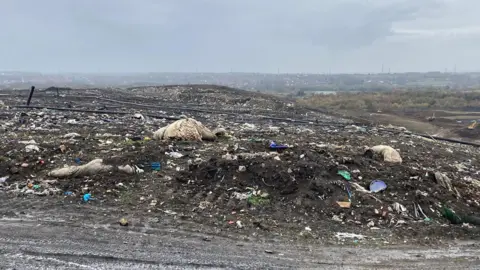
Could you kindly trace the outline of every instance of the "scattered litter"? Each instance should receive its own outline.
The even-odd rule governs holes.
[[[160,171],[161,169],[161,163],[159,162],[152,162],[151,165],[152,170],[156,171]]]
[[[449,190],[450,191],[452,191],[452,185],[451,181],[446,175],[436,171],[434,175],[437,182],[439,184],[443,187]]]
[[[368,190],[363,187],[357,183],[351,183],[352,186],[358,191],[364,193],[370,193],[372,192]]]
[[[430,220],[425,214],[423,211],[423,210],[419,204],[416,205],[416,206],[419,212],[424,216],[424,220],[428,221]]]
[[[67,147],[66,146],[62,144],[62,145],[59,146],[60,151],[63,153],[67,151]]]
[[[125,218],[123,218],[119,220],[119,224],[122,226],[128,226],[129,224],[127,219]]]
[[[177,215],[177,213],[173,211],[169,210],[164,210],[163,212],[170,215]]]
[[[76,133],[70,133],[66,134],[62,137],[66,139],[71,139],[80,138],[81,136],[80,134]]]
[[[345,180],[350,181],[351,179],[351,174],[347,171],[343,170],[339,170],[337,174],[342,176]]]
[[[173,139],[191,141],[213,140],[217,139],[216,138],[215,134],[198,121],[190,118],[189,118],[179,120],[156,131],[153,135],[153,139],[158,140],[171,140]]]
[[[385,162],[394,163],[402,163],[402,159],[398,151],[393,148],[389,146],[383,145],[378,145],[368,149],[365,153],[368,156],[374,157],[372,156],[377,155],[383,156],[382,157]]]
[[[339,222],[343,222],[342,217],[341,219],[338,215],[334,215],[332,218],[333,221]]]
[[[446,218],[453,224],[461,224],[466,223],[478,226],[480,226],[480,217],[476,216],[460,214],[455,213],[453,210],[447,207],[443,206],[441,210],[442,215]]]
[[[254,131],[256,128],[257,127],[253,124],[248,123],[244,123],[242,127],[245,130]]]
[[[376,193],[384,190],[388,187],[387,186],[383,181],[379,180],[373,180],[370,184],[370,191],[374,193]]]
[[[407,212],[407,208],[401,204],[397,202],[395,202],[392,206],[395,211],[399,214],[405,214]]]
[[[212,207],[212,203],[208,201],[201,201],[199,204],[199,209],[203,209],[201,210],[205,209],[210,208]]]
[[[139,120],[144,121],[145,119],[145,118],[142,114],[138,113],[137,113],[132,116],[132,117]]]
[[[60,178],[89,176],[98,174],[103,173],[111,172],[114,170],[114,166],[110,165],[105,165],[102,159],[95,159],[84,165],[76,166],[69,166],[62,168],[56,169],[50,172],[48,175],[54,177]],[[117,166],[118,170],[129,174],[139,173],[143,171],[137,167],[133,167],[129,165],[123,166]]]
[[[246,200],[250,197],[251,193],[250,192],[246,193],[243,193],[235,192],[232,194],[232,198],[233,197],[238,200]]]
[[[27,141],[19,141],[18,143],[24,144],[27,145],[37,145],[38,143],[34,140],[31,140]]]
[[[341,231],[348,227],[357,233],[366,235],[379,228],[378,238],[387,237],[389,241],[435,232],[433,236],[440,239],[446,231],[456,235],[461,226],[474,226],[475,217],[465,216],[480,210],[480,178],[479,153],[475,147],[436,140],[426,141],[411,133],[386,131],[383,127],[370,125],[365,130],[351,120],[328,115],[303,107],[300,102],[289,108],[281,97],[273,99],[267,95],[210,86],[140,87],[125,91],[89,89],[77,90],[60,98],[50,95],[37,99],[36,104],[50,109],[1,110],[0,129],[4,135],[4,142],[0,147],[0,190],[13,200],[29,200],[35,206],[34,196],[56,195],[65,203],[92,202],[118,210],[106,215],[136,211],[140,216],[149,213],[158,219],[166,215],[172,215],[172,220],[189,220],[218,227],[211,229],[220,231],[229,221],[228,230],[244,230],[246,235],[256,235],[263,230],[275,235],[286,235],[289,228],[306,236],[324,239],[334,229]],[[448,203],[462,223],[443,229],[450,220],[440,216],[443,203]],[[8,104],[23,104],[16,93],[8,93],[0,99]],[[204,130],[205,126],[218,127],[209,133]],[[141,101],[143,106],[128,104]],[[55,110],[50,106],[59,106],[63,110]],[[96,210],[84,207],[77,210]],[[53,201],[46,204],[57,206]]]
[[[83,195],[83,201],[85,202],[89,202],[87,201],[91,200],[91,194],[87,193]]]
[[[351,202],[347,202],[337,201],[337,204],[342,208],[350,208],[351,206]]]
[[[269,147],[271,149],[276,150],[287,149],[288,147],[287,145],[279,144],[275,143],[277,142],[271,141]]]
[[[184,155],[178,152],[167,152],[165,153],[168,157],[169,156],[173,158],[177,158],[176,159],[183,157]]]
[[[340,240],[342,240],[348,238],[352,238],[361,240],[365,238],[365,236],[364,235],[349,233],[341,232],[337,232],[335,236]]]
[[[9,178],[9,176],[5,176],[0,178],[0,183],[2,183],[6,182]]]
[[[243,229],[243,225],[241,221],[237,220],[236,223],[237,228],[241,229],[242,227]]]
[[[30,144],[32,145],[28,145],[25,147],[25,151],[28,153],[33,152],[39,152],[40,150],[38,146],[36,145]]]

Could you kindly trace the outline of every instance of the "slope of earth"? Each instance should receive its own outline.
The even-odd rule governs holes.
[[[76,224],[89,223],[117,226],[120,218],[126,218],[130,225],[143,224],[149,228],[175,227],[249,241],[287,239],[305,242],[357,245],[414,244],[438,245],[454,239],[478,240],[480,230],[473,224],[452,224],[440,213],[444,205],[465,216],[477,216],[480,209],[478,148],[428,140],[400,132],[394,133],[375,126],[355,127],[350,120],[333,117],[310,111],[278,98],[211,86],[174,86],[125,90],[101,89],[61,91],[60,96],[47,92],[36,92],[30,109],[22,108],[28,92],[5,92],[3,99],[5,106],[0,113],[2,143],[0,147],[1,215],[22,219],[63,219]],[[150,140],[152,132],[181,117],[193,117],[210,128],[223,127],[228,133],[214,142],[179,142]],[[117,166],[128,165],[142,169],[137,175],[126,174],[118,170],[81,177],[54,178],[47,174],[54,169],[68,165],[82,165],[101,157],[105,163]],[[392,164],[364,155],[365,148],[383,144],[398,149],[403,159],[403,164]],[[384,180],[388,189],[378,193],[368,192],[371,180]],[[280,144],[288,144],[289,148],[282,151],[271,151],[268,146],[272,140]],[[442,185],[435,177],[436,172],[451,178],[451,186]],[[352,177],[349,182],[339,175],[338,171],[348,171]],[[92,200],[82,202],[83,194],[92,194]],[[338,203],[350,201],[350,208],[342,208]],[[152,168],[152,163],[159,162],[160,170]]]

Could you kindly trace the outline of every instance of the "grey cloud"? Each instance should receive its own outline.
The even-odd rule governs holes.
[[[386,60],[408,69],[409,63],[397,58],[414,53],[419,54],[428,44],[415,44],[423,41],[413,40],[411,36],[396,33],[395,28],[415,29],[423,27],[450,27],[462,17],[460,13],[469,10],[467,5],[478,5],[472,0],[447,1],[443,0],[340,0],[336,1],[322,0],[228,0],[104,0],[100,1],[88,0],[77,1],[57,0],[1,0],[0,5],[0,41],[0,69],[59,71],[191,71],[198,69],[205,71],[252,71],[275,72],[278,68],[287,72],[325,72],[332,68],[341,71],[347,64],[359,71],[368,71]],[[448,42],[450,46],[468,47],[471,41],[460,39]],[[469,13],[468,20],[463,18],[464,25],[477,23],[474,13]],[[443,54],[447,47],[438,46]],[[382,52],[382,57],[376,56],[375,52]],[[419,64],[410,64],[412,68],[417,68]]]

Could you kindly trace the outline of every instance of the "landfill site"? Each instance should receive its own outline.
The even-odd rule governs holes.
[[[0,148],[0,269],[40,269],[46,265],[62,269],[207,269],[289,269],[293,268],[340,269],[444,269],[457,266],[475,270],[480,264],[479,240],[480,236],[480,153],[477,145],[460,143],[411,132],[404,127],[371,125],[296,104],[295,100],[266,94],[210,85],[178,85],[121,89],[80,89],[56,88],[0,91],[0,133],[3,141]]]

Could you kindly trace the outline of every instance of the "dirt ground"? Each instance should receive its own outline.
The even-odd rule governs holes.
[[[55,92],[35,92],[30,109],[23,108],[28,92],[3,92],[4,106],[0,112],[1,135],[4,142],[0,147],[0,177],[8,177],[0,187],[0,215],[18,218],[60,218],[76,223],[94,223],[120,227],[118,220],[126,217],[130,226],[145,222],[159,226],[179,226],[186,230],[251,241],[262,241],[280,239],[303,243],[315,243],[351,246],[380,246],[397,245],[448,246],[455,240],[479,240],[480,231],[474,223],[451,224],[442,214],[442,209],[447,206],[462,216],[477,216],[480,211],[479,151],[475,147],[430,140],[400,132],[392,132],[373,125],[355,126],[355,121],[326,115],[300,107],[290,101],[261,94],[211,86],[194,86],[150,87],[124,90],[94,89],[62,91],[58,97]],[[151,140],[153,132],[181,117],[195,118],[211,129],[223,126],[227,133],[213,142],[163,141]],[[144,171],[136,174],[126,174],[118,170],[81,177],[54,178],[48,175],[53,169],[86,164],[96,158],[102,158],[106,164],[135,166]],[[403,160],[401,164],[388,163],[377,157],[364,156],[365,149],[377,145],[389,145],[398,150]],[[371,180],[383,180],[387,186],[386,190],[376,193],[368,192]],[[436,181],[435,173],[445,174],[451,181],[451,188]],[[268,149],[271,141],[290,146],[282,151]],[[338,171],[348,171],[352,177],[349,182],[340,175]],[[338,203],[350,200],[351,208],[341,208]],[[86,202],[81,200],[87,192],[93,199]],[[159,171],[151,166],[157,161],[160,165]],[[136,118],[135,113],[141,113],[146,119]]]
[[[477,245],[470,242],[458,243],[454,246],[436,249],[421,247],[398,246],[379,249],[374,249],[355,246],[311,245],[301,245],[283,240],[264,242],[239,240],[191,231],[168,225],[154,226],[154,223],[135,224],[129,228],[85,222],[79,224],[71,221],[53,220],[39,220],[27,221],[23,219],[11,218],[7,220],[0,218],[0,269],[188,269],[369,269],[478,269],[480,252]]]
[[[480,143],[480,128],[477,126],[472,129],[467,128],[474,121],[480,122],[480,112],[473,111],[451,110],[404,110],[402,111],[395,111],[371,113],[359,112],[344,112],[345,115],[360,118],[366,122],[381,125],[391,125],[404,127],[413,132],[428,134],[441,137],[476,143]],[[433,116],[436,116],[432,122],[427,119]]]

